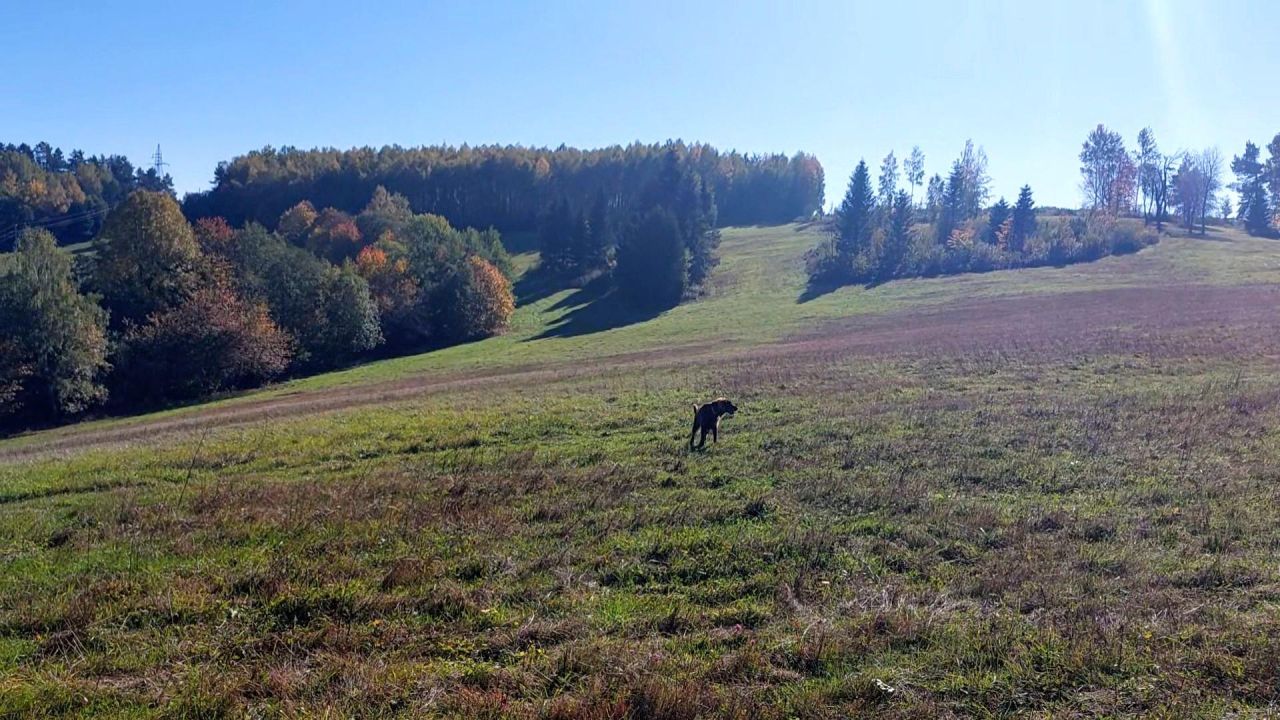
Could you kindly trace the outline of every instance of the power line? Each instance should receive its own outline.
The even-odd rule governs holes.
[[[102,208],[93,210],[81,211],[20,225],[16,224],[11,228],[0,232],[0,240],[7,241],[15,238],[24,230],[34,228],[47,228],[59,227],[76,222],[81,222],[103,216],[109,212],[109,208]]]

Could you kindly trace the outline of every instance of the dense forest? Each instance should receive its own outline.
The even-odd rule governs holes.
[[[543,259],[539,272],[557,282],[607,281],[618,289],[618,302],[658,310],[695,294],[715,264],[723,206],[741,222],[779,222],[820,212],[823,190],[822,168],[812,156],[746,156],[675,142],[587,152],[513,148],[259,152],[218,167],[216,188],[177,202],[167,179],[133,170],[122,158],[65,161],[47,146],[7,151],[15,170],[3,176],[18,192],[4,197],[30,220],[15,223],[16,250],[0,261],[0,426],[19,427],[62,420],[96,406],[124,412],[256,385],[286,375],[316,372],[372,356],[401,354],[501,333],[515,308],[510,264],[497,227],[538,232]],[[33,219],[62,209],[76,218],[77,202],[97,208],[83,225]],[[74,260],[57,245],[89,235],[95,237],[90,251]],[[88,182],[114,169],[111,182]]]
[[[990,204],[990,183],[985,152],[969,141],[946,174],[924,179],[924,157],[917,147],[900,164],[892,151],[884,160],[874,181],[866,161],[859,162],[833,219],[830,237],[809,253],[808,270],[815,291],[852,283],[1089,261],[1108,255],[1134,252],[1155,242],[1168,221],[1203,235],[1211,218],[1216,222],[1238,221],[1251,235],[1274,236],[1280,226],[1280,134],[1269,145],[1270,158],[1263,162],[1257,145],[1248,142],[1244,152],[1230,163],[1242,201],[1234,214],[1229,198],[1222,197],[1224,160],[1216,149],[1162,153],[1150,128],[1140,131],[1134,151],[1127,149],[1121,135],[1099,124],[1087,137],[1079,154],[1083,200],[1081,212],[1044,215],[1036,211],[1032,188],[1023,186],[1013,204],[1003,197]]]
[[[60,244],[73,244],[91,240],[100,229],[108,211],[118,205],[135,189],[173,192],[173,184],[168,175],[160,175],[153,169],[136,168],[122,155],[87,156],[80,149],[66,153],[46,142],[40,142],[32,146],[25,144],[0,144],[0,252],[11,251],[21,228],[38,227],[47,229]]]
[[[575,211],[586,211],[602,195],[613,212],[628,216],[667,166],[672,153],[693,172],[714,196],[720,222],[726,225],[777,224],[812,215],[823,207],[824,176],[821,164],[812,155],[751,155],[720,151],[707,145],[675,141],[659,144],[635,144],[587,150],[562,147],[552,150],[515,146],[439,147],[333,150],[262,149],[218,165],[211,190],[187,196],[183,207],[190,218],[221,216],[235,225],[252,220],[270,226],[286,209],[302,201],[356,213],[378,185],[407,198],[414,212],[438,214],[457,226],[494,227],[503,232],[535,230],[548,209],[563,200]]]

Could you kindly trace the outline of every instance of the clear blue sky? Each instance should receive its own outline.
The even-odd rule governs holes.
[[[328,146],[510,143],[591,146],[679,137],[747,151],[813,151],[827,168],[827,201],[837,200],[858,157],[876,165],[890,149],[902,157],[916,143],[926,152],[928,173],[943,172],[970,136],[987,150],[996,193],[1011,196],[1028,181],[1042,204],[1078,204],[1078,153],[1086,132],[1100,121],[1122,132],[1130,144],[1141,126],[1152,125],[1164,149],[1218,145],[1229,159],[1249,138],[1263,143],[1280,130],[1280,53],[1273,42],[1280,6],[1271,0],[1208,2],[1145,0],[870,2],[510,2],[128,2],[94,3],[75,0],[2,0],[8,34],[0,58],[0,139],[122,153],[142,165],[159,142],[180,192],[208,187],[216,162],[264,145]]]

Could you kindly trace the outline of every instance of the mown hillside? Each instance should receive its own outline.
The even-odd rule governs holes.
[[[1168,237],[1138,253],[1087,264],[902,281],[807,296],[804,254],[817,240],[814,227],[727,229],[704,297],[658,314],[626,314],[597,289],[540,288],[525,274],[533,255],[515,257],[521,303],[505,336],[304,379],[199,406],[21,436],[0,444],[0,716],[292,716],[327,713],[392,717],[796,717],[1068,714],[1263,714],[1280,699],[1275,520],[1280,338],[1280,246],[1226,231],[1203,238]],[[728,395],[742,408],[707,452],[687,450],[690,403]]]

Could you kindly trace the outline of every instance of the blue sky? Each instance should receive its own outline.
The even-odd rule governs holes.
[[[995,193],[1011,196],[1024,181],[1032,185],[1041,204],[1078,205],[1078,151],[1086,132],[1100,121],[1122,132],[1131,145],[1140,127],[1151,124],[1164,150],[1218,145],[1229,159],[1249,138],[1263,143],[1280,130],[1280,58],[1271,35],[1280,24],[1280,3],[1131,0],[936,2],[463,2],[92,2],[61,0],[0,0],[9,32],[0,59],[0,142],[47,140],[66,149],[124,153],[141,164],[160,143],[180,192],[208,187],[216,162],[264,145],[328,146],[510,143],[591,146],[682,137],[746,151],[812,151],[827,167],[827,201],[837,200],[860,156],[875,166],[890,149],[902,157],[917,143],[927,155],[927,171],[943,173],[970,136],[988,152]]]

